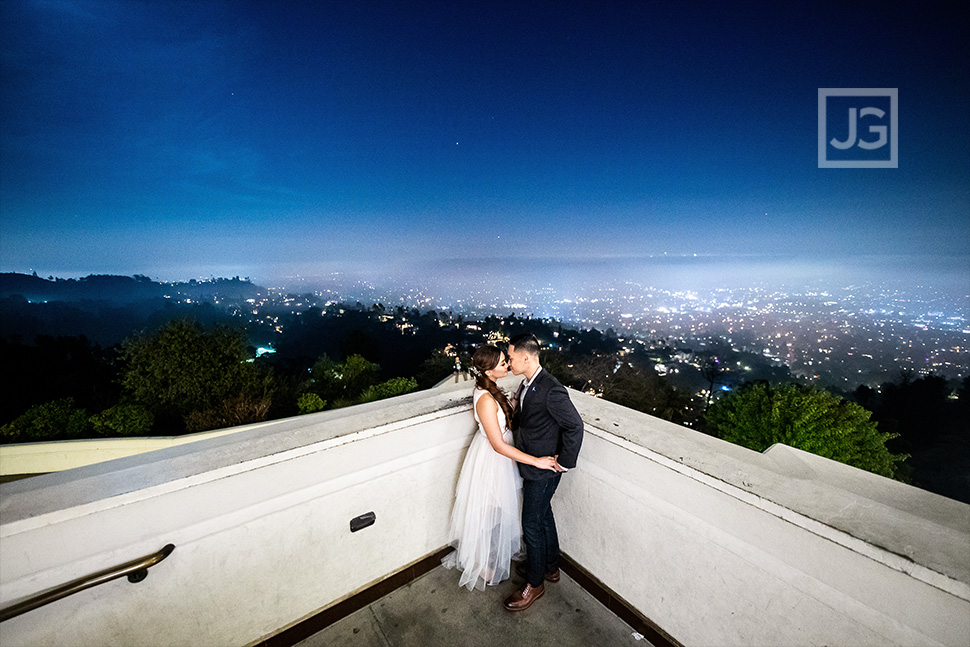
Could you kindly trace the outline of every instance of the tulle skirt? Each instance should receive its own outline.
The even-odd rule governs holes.
[[[459,585],[470,589],[484,590],[485,586],[497,584],[509,578],[511,561],[522,556],[521,508],[522,502],[522,482],[516,462],[495,452],[480,428],[468,449],[458,481],[450,528],[450,543],[457,549],[442,560],[443,566],[462,570]],[[505,431],[505,440],[511,445],[511,432]]]

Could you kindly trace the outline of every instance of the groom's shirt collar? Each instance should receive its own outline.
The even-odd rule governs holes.
[[[540,365],[530,379],[529,377],[525,381],[525,386],[527,387],[531,386],[534,382],[536,378],[543,369]]]

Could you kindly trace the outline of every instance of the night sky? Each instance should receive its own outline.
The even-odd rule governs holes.
[[[162,280],[241,275],[266,283],[286,276],[379,267],[424,273],[437,265],[497,266],[542,256],[544,272],[564,263],[663,255],[773,257],[840,266],[870,254],[903,267],[943,264],[970,268],[970,29],[954,3],[476,2],[98,2],[0,1],[2,86],[0,96],[0,270],[71,276],[143,273]],[[818,88],[899,88],[899,169],[818,169]]]

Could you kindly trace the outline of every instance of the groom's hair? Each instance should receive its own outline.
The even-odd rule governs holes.
[[[533,333],[524,333],[511,338],[509,344],[514,347],[517,351],[524,352],[530,355],[538,357],[540,349],[539,341]]]

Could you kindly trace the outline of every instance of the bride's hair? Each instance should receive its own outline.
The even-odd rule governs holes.
[[[506,425],[510,425],[512,420],[512,408],[506,395],[489,376],[485,374],[485,370],[491,370],[497,366],[504,356],[503,350],[491,345],[483,345],[476,350],[472,357],[473,373],[475,377],[476,386],[490,393],[495,400],[502,409],[506,418]]]

